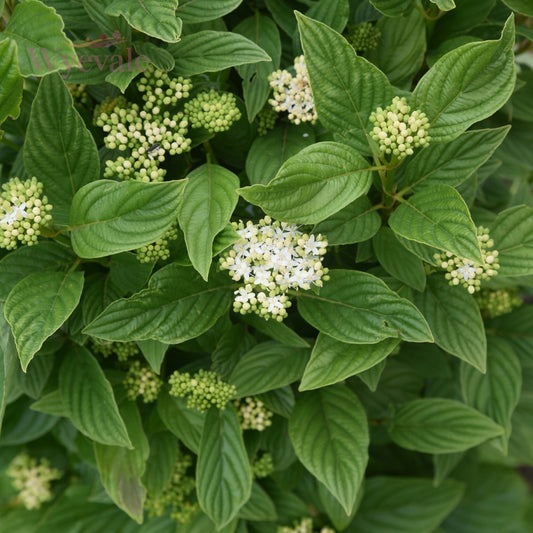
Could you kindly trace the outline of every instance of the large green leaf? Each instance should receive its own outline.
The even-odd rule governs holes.
[[[478,445],[487,440],[503,434],[503,428],[485,415],[466,405],[456,400],[440,398],[424,398],[414,400],[403,405],[398,409],[390,421],[389,433],[393,441],[401,447],[419,452],[436,454],[460,452]]]
[[[292,347],[273,342],[265,342],[254,347],[243,355],[235,367],[228,381],[237,388],[237,397],[243,397],[257,394],[288,385],[301,378],[305,366],[309,358],[309,349]]]
[[[230,522],[249,498],[251,493],[252,479],[251,471],[243,441],[238,418],[235,410],[231,407],[221,410],[212,407],[206,414],[198,456],[196,477],[198,500],[202,509],[213,520],[218,530]]]
[[[17,4],[4,31],[0,33],[0,40],[11,39],[16,43],[18,52],[18,62],[22,76],[43,76],[47,73],[78,65],[78,59],[71,41],[66,36],[63,31],[64,26],[63,21],[53,8],[47,6],[36,0],[28,0]]]
[[[268,62],[263,61],[255,64],[248,64],[237,68],[242,79],[243,95],[246,106],[248,120],[252,121],[265,104],[271,89],[269,81],[269,75],[280,67],[281,47],[281,42],[278,28],[272,19],[260,14],[258,10],[255,15],[245,19],[235,27],[233,31],[244,36],[259,45],[272,59]]]
[[[104,339],[125,342],[132,340],[155,339],[167,344],[175,344],[198,336],[211,327],[228,309],[232,300],[231,285],[226,274],[221,272],[218,276],[212,276],[208,284],[193,270],[173,263],[156,272],[150,280],[148,288],[128,298],[114,302],[86,328],[85,333]]]
[[[462,362],[460,371],[461,387],[464,399],[467,404],[484,413],[505,428],[505,434],[494,442],[503,453],[507,454],[507,444],[511,431],[511,417],[520,397],[522,382],[522,373],[519,359],[512,349],[504,340],[491,336],[488,343],[487,364],[487,374],[482,374],[471,366]]]
[[[222,70],[234,66],[271,60],[270,56],[260,47],[248,39],[238,34],[227,32],[205,30],[185,36],[179,43],[170,45],[167,49],[175,58],[175,73],[181,75],[192,75]]]
[[[490,234],[494,241],[494,248],[499,251],[500,276],[520,276],[533,274],[533,207],[522,205],[509,208],[499,213],[491,225]]]
[[[490,116],[502,106],[510,97],[515,87],[516,71],[512,49],[515,41],[514,23],[512,16],[506,21],[500,40],[469,43],[454,49],[439,59],[418,83],[410,99],[411,107],[420,109],[425,112],[430,122],[429,134],[433,142],[444,142],[451,141],[463,132],[472,124]]]
[[[94,448],[97,463],[102,483],[113,502],[135,520],[141,524],[143,520],[143,510],[146,492],[141,480],[149,454],[149,448],[148,441],[144,432],[140,415],[135,402],[124,402],[121,406],[121,414],[126,424],[132,443],[132,449],[95,443]]]
[[[430,479],[418,478],[377,476],[367,480],[362,502],[354,520],[347,530],[350,533],[433,533],[442,521],[457,505],[461,499],[464,489],[462,484],[451,480],[443,482],[440,486],[435,487]]]
[[[20,281],[11,291],[6,301],[4,312],[7,320],[11,326],[15,340],[22,368],[25,371],[32,358],[42,346],[45,340],[53,334],[65,321],[75,309],[80,299],[84,281],[83,273],[79,272],[64,273],[44,271],[31,274]]]
[[[239,513],[239,518],[244,520],[259,521],[273,521],[277,520],[276,508],[272,500],[266,491],[255,481],[252,485],[251,495],[250,498],[242,508]]]
[[[509,7],[514,11],[521,14],[531,17],[533,16],[533,2],[530,0],[502,0],[504,4],[505,4]]]
[[[415,187],[418,192],[421,188],[437,184],[442,184],[454,187],[467,180],[472,174],[477,169],[489,159],[495,150],[503,141],[509,130],[509,126],[498,128],[467,131],[449,143],[441,144],[430,144],[418,153],[404,165],[400,166],[394,178],[403,186]]]
[[[177,13],[182,20],[187,23],[198,23],[217,19],[229,13],[235,9],[241,4],[242,0],[180,0]]]
[[[390,228],[382,227],[373,239],[373,247],[377,258],[381,265],[389,274],[411,287],[419,291],[423,291],[426,283],[426,275],[423,263],[419,258],[408,250],[399,242],[394,233]]]
[[[157,411],[161,419],[167,428],[188,448],[195,453],[198,453],[205,415],[195,408],[188,408],[186,399],[169,396],[168,392],[164,392],[159,395],[157,403]]]
[[[16,43],[10,40],[0,41],[0,125],[10,115],[14,120],[19,116],[22,97],[23,81],[20,72],[17,59],[17,48]]]
[[[388,17],[397,17],[402,15],[413,7],[413,0],[370,0],[370,2],[375,8]]]
[[[297,13],[298,22],[315,104],[320,121],[341,140],[351,145],[362,154],[367,155],[371,153],[369,135],[367,131],[370,127],[369,116],[378,106],[386,106],[393,97],[392,88],[385,74],[364,58],[357,56],[352,46],[339,34],[327,26]]]
[[[320,233],[326,235],[327,239],[329,245],[348,244],[365,241],[373,236],[379,229],[381,224],[381,220],[376,210],[372,208],[370,200],[365,196],[359,198],[342,209],[321,222],[313,228],[313,233]]]
[[[341,209],[359,197],[366,193],[371,183],[371,173],[368,162],[354,150],[345,145],[332,142],[322,142],[306,147],[284,163],[272,181],[267,186],[259,184],[239,189],[239,194],[249,202],[260,206],[264,212],[276,219],[303,224],[318,223]]]
[[[118,16],[122,15],[132,27],[142,32],[167,42],[175,42],[179,40],[182,24],[180,19],[176,17],[175,13],[178,5],[178,0],[113,0],[104,11],[109,15]]]
[[[73,198],[70,222],[73,248],[80,257],[89,258],[101,257],[137,248],[151,243],[162,236],[176,220],[176,213],[181,201],[185,180],[160,183],[147,183],[134,181],[118,182],[107,180],[100,180],[82,187]]]
[[[487,352],[485,331],[479,308],[475,300],[463,287],[453,286],[442,276],[433,275],[428,278],[426,289],[424,293],[415,295],[415,302],[427,321],[433,334],[436,344],[446,351],[462,359],[480,371],[485,373]]]
[[[172,433],[164,431],[149,434],[149,442],[150,454],[143,477],[143,483],[150,494],[156,499],[161,495],[162,491],[170,485],[174,473],[174,469],[179,451],[177,438]]]
[[[393,231],[404,238],[432,246],[442,250],[450,252],[460,257],[479,263],[483,262],[480,250],[475,227],[466,204],[458,192],[448,185],[435,184],[429,187],[405,200],[394,212],[389,220],[389,224]]]
[[[24,147],[24,165],[29,174],[37,176],[44,186],[44,191],[54,208],[53,215],[56,223],[68,224],[70,206],[76,192],[83,186],[99,178],[100,166],[96,144],[79,113],[74,109],[72,97],[59,74],[51,74],[42,79],[33,104]]]
[[[96,442],[111,446],[131,447],[132,444],[125,425],[121,417],[114,397],[112,388],[95,358],[86,348],[73,344],[64,352],[64,357],[59,374],[59,390],[63,406],[67,410],[69,418],[74,426],[82,433]]]
[[[212,260],[212,249],[215,236],[225,228],[237,203],[238,197],[236,190],[239,186],[239,179],[234,173],[220,166],[207,163],[195,169],[187,175],[188,181],[178,213],[179,224],[184,233],[187,250],[193,266],[202,276],[206,281]]]
[[[18,356],[15,344],[10,327],[4,316],[4,306],[0,303],[0,436],[2,431],[2,423],[6,407],[12,390],[15,383],[15,378],[18,368]]]
[[[289,423],[289,435],[297,456],[302,463],[318,480],[322,482],[342,505],[347,514],[350,514],[355,503],[360,485],[363,479],[368,459],[369,438],[366,414],[356,395],[344,386],[337,385],[302,394],[294,407]]]
[[[4,301],[13,287],[26,276],[33,273],[43,271],[56,271],[65,269],[73,263],[77,258],[70,248],[53,241],[41,241],[36,245],[29,247],[21,247],[10,253],[0,260],[0,300]]]
[[[337,340],[320,332],[313,348],[310,359],[305,369],[299,390],[310,390],[333,384],[365,371],[373,367],[386,358],[400,342],[396,339],[386,339],[375,344],[348,344]]]
[[[349,270],[334,270],[329,273],[331,279],[326,282],[318,295],[310,291],[300,293],[298,300],[298,308],[303,318],[320,331],[342,342],[358,344],[375,343],[390,337],[400,338],[412,342],[432,342],[433,338],[425,319],[412,303],[393,292],[381,279],[364,272]]]

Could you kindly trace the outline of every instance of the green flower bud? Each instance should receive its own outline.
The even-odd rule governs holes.
[[[142,247],[136,250],[137,259],[143,263],[149,263],[154,262],[160,259],[165,260],[169,258],[170,256],[169,242],[178,238],[178,233],[177,226],[175,223],[164,235],[153,243]]]
[[[254,478],[263,478],[268,476],[272,474],[274,470],[274,467],[272,455],[268,452],[265,452],[259,457],[254,460],[252,466],[252,470]]]
[[[163,383],[153,370],[146,365],[141,365],[140,361],[134,361],[131,365],[124,381],[124,386],[126,390],[128,399],[134,402],[140,395],[145,403],[151,403],[157,399]]]
[[[361,22],[363,23],[349,25],[345,33],[345,37],[355,50],[363,53],[369,50],[376,48],[381,37],[381,32],[376,26],[369,22]]]
[[[191,100],[185,103],[184,109],[190,123],[193,128],[203,128],[212,133],[227,131],[234,122],[238,121],[241,117],[241,113],[237,106],[237,103],[234,95],[226,92],[218,92],[212,89],[208,92],[203,92],[199,94]]]
[[[269,106],[264,106],[261,110],[256,116],[258,131],[259,136],[264,136],[269,131],[273,129],[275,124],[278,117],[278,114],[273,107]]]
[[[124,362],[136,355],[140,354],[140,350],[135,342],[112,342],[103,344],[93,343],[92,348],[93,353],[101,355],[106,358],[112,355],[116,356],[119,362]]]

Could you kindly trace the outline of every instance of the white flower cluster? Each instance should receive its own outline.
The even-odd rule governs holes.
[[[418,110],[412,112],[405,98],[395,97],[390,105],[383,109],[379,107],[370,116],[370,121],[373,125],[371,135],[374,140],[378,142],[380,151],[398,161],[414,153],[413,148],[427,145],[431,138],[427,134],[429,122],[425,114]]]
[[[288,112],[288,117],[290,121],[296,124],[303,122],[315,122],[318,117],[316,112],[307,69],[303,54],[295,59],[294,64],[295,74],[294,76],[286,70],[278,70],[272,73],[269,78],[271,87],[273,88],[273,98],[268,101],[277,112],[283,111]]]
[[[326,253],[327,241],[320,235],[316,236],[301,233],[295,225],[274,221],[267,216],[256,224],[249,221],[245,225],[242,221],[232,224],[241,238],[220,260],[221,268],[228,270],[234,281],[243,281],[244,285],[235,291],[234,310],[243,314],[254,312],[266,319],[274,318],[280,322],[287,314],[286,309],[292,305],[286,293],[289,289],[310,289],[311,285],[322,286],[322,281],[327,279],[327,269],[323,267],[320,257]]]
[[[240,400],[236,400],[234,404],[236,408],[242,430],[252,429],[253,430],[262,431],[272,424],[272,420],[273,412],[266,408],[262,401],[253,397],[247,397]]]
[[[463,285],[471,295],[480,290],[481,280],[485,280],[497,275],[499,267],[497,250],[490,250],[494,245],[493,239],[490,239],[488,230],[480,225],[477,229],[477,236],[480,246],[483,263],[479,264],[469,260],[455,256],[451,252],[446,252],[439,254],[435,254],[435,258],[440,262],[440,267],[448,272],[444,276],[449,280],[451,285]]]

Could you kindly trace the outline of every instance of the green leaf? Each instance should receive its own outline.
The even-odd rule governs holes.
[[[178,0],[114,0],[105,10],[106,14],[117,16],[122,15],[132,27],[146,34],[171,43],[178,41],[181,33],[181,21],[175,14],[178,4]]]
[[[490,116],[500,108],[510,97],[515,87],[516,72],[512,48],[515,41],[513,17],[511,15],[504,26],[501,38],[496,41],[488,41],[469,43],[454,49],[439,59],[418,83],[410,99],[411,108],[418,108],[425,112],[430,122],[429,134],[433,143],[451,141],[467,129],[472,124]]]
[[[132,443],[118,409],[111,386],[95,358],[86,348],[71,343],[69,348],[65,351],[59,374],[59,389],[63,406],[69,412],[68,416],[74,426],[82,433],[96,442],[111,446],[131,447]]]
[[[251,471],[243,441],[238,418],[235,410],[231,407],[221,410],[212,407],[206,414],[198,456],[196,475],[198,501],[202,510],[213,520],[218,530],[228,523],[235,517],[239,510],[251,495],[252,481]]]
[[[237,397],[243,397],[257,394],[288,385],[301,378],[309,357],[309,349],[286,346],[273,342],[265,342],[254,347],[242,356],[232,372],[228,382],[237,388]]]
[[[52,213],[56,224],[68,224],[70,206],[77,191],[85,185],[99,178],[100,166],[96,144],[79,113],[74,108],[71,94],[58,74],[52,74],[42,78],[33,104],[24,147],[24,164],[28,174],[37,176],[44,186],[44,191],[54,209]]]
[[[284,163],[275,177],[268,185],[256,185],[239,189],[239,194],[249,202],[260,206],[263,211],[274,218],[285,221],[304,224],[317,223],[338,211],[354,200],[366,193],[371,183],[371,173],[368,162],[354,150],[347,146],[332,142],[321,142],[305,148]]]
[[[265,320],[257,314],[253,313],[251,314],[243,315],[242,319],[258,331],[262,333],[284,345],[300,348],[305,348],[309,347],[309,343],[282,322],[270,320]]]
[[[21,76],[17,60],[17,47],[14,41],[8,40],[0,41],[0,125],[9,116],[16,120],[20,113],[20,106],[22,98],[23,80]]]
[[[364,58],[357,56],[352,46],[339,34],[327,26],[297,13],[298,24],[315,103],[319,119],[324,126],[336,134],[338,139],[352,146],[363,155],[370,155],[369,120],[370,114],[379,106],[387,105],[393,99],[393,90],[385,74]]]
[[[376,234],[381,225],[381,220],[376,210],[372,208],[370,201],[365,195],[352,202],[342,209],[321,222],[313,228],[313,233],[320,233],[326,236],[329,245],[349,244],[364,241],[369,239]]]
[[[213,72],[244,64],[271,60],[270,56],[261,48],[251,41],[238,34],[227,32],[204,30],[193,34],[187,35],[178,43],[170,45],[167,49],[175,59],[175,72],[181,75],[190,76],[207,72]]]
[[[49,271],[56,271],[65,269],[75,261],[76,257],[70,248],[53,241],[42,241],[31,247],[21,247],[11,252],[0,260],[0,300],[4,302],[9,293],[16,284],[28,275],[38,272]]]
[[[472,408],[456,400],[440,398],[423,398],[414,400],[404,404],[399,408],[390,421],[389,432],[390,436],[395,443],[404,448],[424,453],[444,454],[463,451],[478,445],[487,440],[503,434],[503,428],[488,417]]]
[[[339,0],[333,3],[329,0],[319,0],[316,2],[312,3],[311,7],[306,11],[305,15],[310,19],[324,23],[329,27],[340,33],[344,30],[348,21],[350,13],[350,9],[349,0]]]
[[[358,374],[357,376],[368,388],[372,392],[376,391],[380,381],[381,377],[386,365],[386,359],[385,359],[368,369]]]
[[[107,14],[105,10],[110,3],[114,0],[82,0],[83,7],[89,16],[107,36],[112,36],[114,32],[118,30],[120,37],[129,40],[131,39],[131,29],[126,20],[120,16],[115,17]]]
[[[458,192],[450,186],[440,184],[429,187],[405,200],[393,213],[389,220],[389,224],[393,231],[404,238],[432,246],[444,251],[448,251],[460,257],[479,263],[483,263],[477,237],[477,232],[466,204]]]
[[[198,23],[217,19],[229,13],[235,9],[241,4],[242,0],[180,0],[177,13],[184,23]]]
[[[53,334],[65,321],[78,305],[83,287],[83,273],[79,272],[64,273],[58,272],[37,272],[22,279],[13,289],[6,300],[4,312],[7,320],[11,326],[15,340],[22,368],[25,372],[32,358],[42,346],[45,340]]]
[[[250,499],[246,503],[239,512],[239,518],[244,520],[257,521],[277,521],[277,515],[275,506],[272,500],[268,494],[257,482],[253,482],[252,486]]]
[[[132,293],[141,290],[146,284],[151,274],[153,266],[152,264],[141,263],[137,258],[135,254],[129,253],[121,253],[111,256],[109,263],[109,279],[118,289],[124,293]]]
[[[225,272],[212,277],[209,283],[204,282],[191,268],[181,267],[176,264],[170,264],[156,272],[150,280],[148,288],[128,298],[114,302],[85,329],[86,334],[109,340],[124,342],[135,340],[155,339],[166,344],[176,344],[196,337],[209,329],[229,308],[232,298],[231,289],[232,285]]]
[[[234,173],[220,166],[207,163],[195,169],[187,175],[188,181],[178,213],[179,224],[184,233],[187,250],[193,266],[206,281],[212,261],[212,249],[215,236],[223,230],[228,223],[238,200],[236,190],[239,186],[239,179]]]
[[[341,504],[346,512],[350,514],[355,503],[360,485],[363,479],[368,459],[369,438],[366,414],[356,395],[347,388],[338,385],[302,394],[294,407],[289,423],[289,435],[296,454],[302,463],[318,480],[322,482]]]
[[[73,198],[70,223],[72,227],[71,232],[73,249],[82,258],[96,258],[138,248],[153,242],[164,234],[176,219],[176,212],[181,201],[185,180],[156,183],[147,183],[134,181],[118,182],[107,180],[100,180],[82,187]]]
[[[146,464],[146,470],[143,477],[143,482],[149,494],[156,499],[160,496],[162,492],[171,482],[178,454],[178,441],[172,433],[159,431],[156,433],[151,433],[149,437],[149,443],[150,455]]]
[[[455,2],[454,0],[429,0],[432,2],[437,5],[440,10],[443,11],[448,11],[453,9],[456,7]]]
[[[447,515],[457,506],[464,492],[463,484],[450,480],[443,482],[439,487],[435,487],[430,479],[419,478],[375,476],[366,481],[363,500],[354,520],[348,529],[350,533],[422,533],[432,533]]]
[[[437,345],[446,351],[462,359],[480,371],[485,373],[486,367],[486,355],[487,351],[485,331],[479,308],[475,300],[463,287],[450,285],[443,276],[433,275],[428,278],[425,293],[415,295],[415,303],[423,314],[429,324]]]
[[[158,374],[160,373],[161,366],[166,352],[168,348],[168,344],[163,343],[153,340],[149,339],[147,340],[137,341],[137,345],[138,345],[144,357],[154,371]]]
[[[140,524],[143,520],[143,510],[146,494],[146,490],[141,481],[149,454],[149,445],[143,429],[140,415],[135,402],[124,402],[121,406],[121,414],[125,422],[132,441],[132,449],[126,449],[122,447],[94,443],[94,450],[102,483],[114,503]]]
[[[158,397],[157,406],[157,411],[165,425],[184,445],[196,454],[198,453],[205,415],[194,408],[187,408],[185,399],[173,397],[166,392],[162,392]]]
[[[423,263],[419,258],[409,251],[399,242],[394,233],[390,228],[382,227],[373,239],[373,247],[377,258],[383,268],[392,276],[418,291],[423,291],[426,283],[426,275]]]
[[[10,327],[4,316],[4,305],[0,303],[0,436],[2,433],[2,423],[6,407],[8,403],[12,389],[15,384],[15,378],[17,374],[18,366],[18,356],[15,344]]]
[[[330,280],[325,283],[318,296],[310,291],[300,293],[298,300],[298,309],[304,319],[320,331],[342,342],[358,344],[376,343],[391,336],[412,342],[432,342],[432,335],[424,318],[411,302],[399,296],[387,287],[383,280],[364,272],[349,270],[333,270],[329,272]]]
[[[53,8],[47,6],[36,0],[27,0],[22,3],[17,4],[4,31],[0,33],[0,40],[11,39],[16,43],[18,52],[18,62],[21,74],[25,77],[34,75],[43,76],[47,73],[78,65],[78,59],[71,41],[66,36],[63,31],[64,26],[63,21]]]
[[[502,142],[509,131],[509,125],[499,128],[467,131],[449,143],[441,144],[435,144],[431,143],[408,161],[406,165],[401,165],[398,169],[395,178],[401,186],[415,187],[417,192],[428,186],[439,184],[448,185],[454,187],[466,181],[472,174],[476,170],[487,161]]]
[[[106,75],[105,80],[119,88],[123,94],[127,88],[136,76],[146,71],[149,63],[142,56],[138,56],[126,70],[123,69],[121,60],[117,61],[116,68]]]
[[[514,11],[521,14],[531,17],[533,16],[533,2],[530,0],[502,0],[504,4],[505,4]]]
[[[38,400],[31,404],[30,408],[33,410],[48,414],[67,418],[70,414],[68,408],[63,405],[63,403],[60,390],[58,389],[44,395]]]
[[[524,205],[520,205],[501,211],[495,219],[490,228],[490,235],[494,241],[494,247],[499,253],[498,257],[500,265],[499,274],[503,276],[523,276],[533,274],[533,208]]]
[[[469,405],[493,419],[498,424],[505,428],[505,434],[493,443],[505,454],[507,453],[507,444],[511,431],[511,417],[520,397],[522,382],[522,375],[520,362],[513,350],[505,341],[496,337],[489,337],[487,360],[487,374],[481,374],[471,366],[462,362],[460,370],[461,387],[464,400]]]
[[[397,17],[402,15],[409,10],[412,9],[413,4],[413,0],[370,0],[370,3],[379,11],[388,17]]]
[[[268,184],[276,174],[284,162],[304,148],[311,145],[315,142],[315,135],[312,127],[306,124],[297,125],[287,124],[277,126],[265,135],[256,138],[251,146],[246,159],[246,174],[251,184]]]
[[[237,68],[242,79],[243,95],[246,106],[248,120],[252,121],[265,104],[271,89],[269,81],[269,75],[280,67],[281,45],[279,31],[273,20],[256,12],[254,16],[246,18],[233,29],[234,32],[240,34],[254,42],[264,50],[273,59],[268,62],[263,61],[255,64],[248,64]]]
[[[410,83],[413,77],[419,70],[423,63],[426,50],[426,29],[425,18],[417,9],[413,9],[403,17],[384,17],[379,20],[376,27],[381,33],[377,46],[374,50],[370,50],[367,55],[368,59],[384,72],[392,85],[401,86]]]
[[[172,55],[164,48],[158,46],[150,42],[146,42],[136,41],[134,44],[137,54],[146,56],[157,69],[165,71],[169,71],[173,69],[175,65],[175,61]]]
[[[375,366],[387,357],[400,342],[396,339],[386,339],[375,344],[346,344],[324,334],[320,333],[313,348],[310,359],[305,369],[299,389],[303,391],[319,388],[333,384],[365,371]]]
[[[456,452],[458,453],[444,454],[437,454],[432,457],[434,468],[434,485],[437,486],[441,484],[444,479],[451,473],[463,458],[465,456],[465,452]]]
[[[356,501],[350,514],[346,514],[346,513],[342,506],[326,487],[323,483],[317,482],[318,494],[320,501],[332,524],[338,531],[343,531],[352,521],[359,507],[363,497],[364,491],[364,483],[361,484],[357,494]]]

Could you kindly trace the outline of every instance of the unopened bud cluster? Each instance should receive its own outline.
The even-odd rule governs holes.
[[[160,168],[160,164],[165,161],[165,154],[174,155],[190,150],[191,140],[186,137],[188,130],[188,121],[181,112],[172,114],[168,111],[161,112],[157,107],[150,112],[139,108],[138,104],[131,104],[124,108],[116,106],[111,113],[102,112],[96,120],[96,124],[102,128],[106,134],[104,141],[107,148],[126,153],[113,161],[106,161],[106,168],[104,172],[104,177],[117,177],[124,180],[133,179],[146,182],[162,181],[166,173],[166,169]]]
[[[103,344],[93,343],[92,350],[94,353],[99,354],[106,358],[112,355],[116,356],[119,362],[123,362],[136,355],[140,354],[140,351],[135,342],[112,342]]]
[[[318,117],[316,111],[308,73],[304,57],[304,55],[295,58],[294,64],[295,76],[286,70],[278,70],[272,73],[269,78],[270,85],[273,89],[273,97],[269,101],[276,112],[287,112],[289,120],[295,124],[299,124],[303,122],[315,122]]]
[[[164,235],[153,243],[144,246],[136,250],[137,259],[142,263],[149,263],[154,262],[160,259],[165,260],[170,257],[170,241],[178,239],[178,234],[177,225],[175,224],[170,227]]]
[[[292,305],[286,292],[290,289],[300,289],[309,290],[313,284],[320,287],[327,278],[327,269],[322,266],[321,257],[326,253],[327,241],[320,235],[316,236],[301,233],[295,225],[274,221],[268,215],[257,224],[248,221],[245,225],[242,221],[232,224],[241,238],[220,259],[221,268],[228,270],[234,281],[242,281],[244,285],[235,291],[234,310],[242,314],[255,313],[266,319],[273,318],[281,322],[287,315],[287,308]]]
[[[518,296],[518,288],[511,288],[509,289],[501,289],[493,290],[483,289],[476,294],[476,300],[483,315],[492,318],[509,313],[514,309],[521,306],[523,303],[522,299]]]
[[[370,121],[373,126],[371,133],[372,138],[378,143],[380,151],[390,160],[400,160],[414,153],[415,148],[427,145],[430,140],[428,133],[429,127],[429,120],[422,111],[416,110],[412,112],[405,98],[395,97],[390,105],[383,109],[379,107],[370,116]]]
[[[150,403],[156,400],[163,384],[162,380],[158,376],[149,366],[143,365],[138,361],[134,361],[130,366],[124,381],[124,385],[128,400],[135,401],[140,395],[144,403]]]
[[[90,100],[89,94],[86,89],[88,85],[84,84],[73,84],[67,83],[67,87],[72,96],[73,100],[78,103],[83,104],[88,104]]]
[[[187,398],[187,406],[190,408],[195,408],[204,413],[209,407],[214,406],[220,409],[224,409],[227,403],[236,393],[235,387],[223,381],[220,376],[214,372],[201,369],[193,376],[188,373],[173,372],[169,379],[170,389],[170,394],[177,397]]]
[[[161,71],[150,65],[138,82],[137,87],[145,103],[143,108],[153,111],[154,114],[158,114],[159,110],[164,106],[175,106],[180,99],[188,98],[192,87],[192,80],[181,77],[171,78],[167,72]]]
[[[272,456],[270,452],[265,452],[259,457],[254,460],[252,466],[252,472],[254,477],[258,479],[266,477],[272,474],[274,470],[274,465]]]
[[[59,479],[62,475],[60,471],[51,467],[48,459],[42,459],[38,460],[24,452],[22,452],[15,457],[7,469],[7,475],[11,478],[13,486],[18,490],[17,501],[28,510],[39,509],[43,503],[50,501],[53,497],[51,490],[51,481]]]
[[[248,397],[235,401],[234,404],[236,408],[242,430],[252,429],[253,430],[262,431],[272,424],[271,419],[273,415],[272,411],[266,408],[263,402],[253,397]]]
[[[30,245],[36,244],[42,228],[48,225],[52,219],[51,211],[53,206],[48,203],[47,197],[43,195],[43,186],[35,177],[22,181],[17,176],[2,185],[2,191],[0,195],[0,247],[8,250],[15,249],[19,243]]]
[[[439,263],[441,268],[447,271],[446,276],[451,285],[461,285],[467,289],[471,295],[480,290],[481,281],[486,280],[498,274],[499,267],[497,250],[492,250],[494,243],[492,239],[490,239],[488,229],[481,226],[477,228],[477,237],[480,247],[483,262],[480,264],[467,259],[458,257],[449,252],[443,252],[434,256]]]
[[[293,527],[283,526],[278,527],[277,533],[314,533],[313,522],[311,518],[303,518],[298,522],[294,522]],[[318,531],[321,533],[335,533],[335,531],[328,527],[323,527]]]
[[[262,136],[266,135],[269,131],[273,129],[278,117],[278,114],[271,106],[265,105],[257,115],[256,119],[257,121],[257,125],[258,135]]]
[[[237,121],[241,118],[241,113],[237,106],[236,98],[232,93],[224,92],[218,92],[212,89],[209,91],[200,93],[196,97],[185,103],[184,109],[193,128],[202,128],[212,133],[216,133],[226,131]]]
[[[349,26],[346,32],[345,37],[355,50],[359,52],[364,52],[376,48],[379,42],[381,36],[381,32],[376,26],[369,22],[362,22],[362,23]]]
[[[198,510],[198,504],[194,499],[195,479],[186,472],[192,464],[192,460],[191,456],[187,454],[182,454],[175,464],[170,484],[156,497],[149,494],[145,502],[145,507],[150,517],[161,516],[169,510],[172,519],[182,524],[188,523],[192,517]]]

